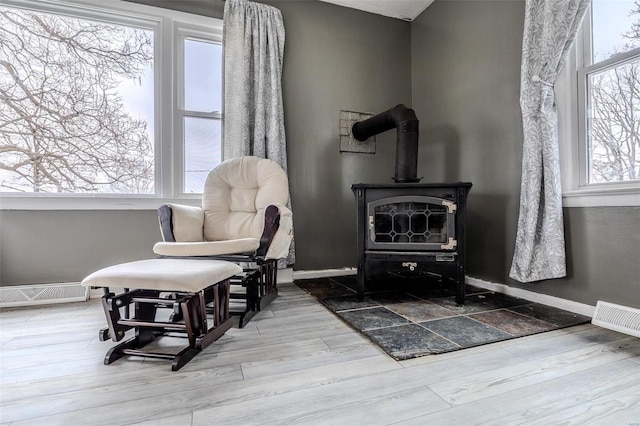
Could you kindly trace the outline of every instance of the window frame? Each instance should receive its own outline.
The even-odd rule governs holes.
[[[591,17],[592,9],[590,5],[566,63],[555,84],[556,105],[558,113],[563,202],[563,207],[640,206],[640,181],[596,183],[588,183],[588,143],[586,131],[587,127],[587,77],[592,73],[605,70],[626,62],[640,55],[640,49],[636,49],[591,65]]]
[[[0,210],[144,210],[155,209],[163,204],[173,202],[197,206],[201,204],[201,194],[182,193],[184,179],[182,126],[179,111],[184,103],[179,103],[183,63],[180,57],[180,34],[198,34],[197,38],[222,43],[222,19],[208,17],[119,0],[107,2],[100,0],[2,0],[3,6],[103,21],[125,25],[132,25],[154,31],[154,155],[155,181],[153,194],[107,194],[85,193],[81,194],[33,193],[18,193],[0,192]]]

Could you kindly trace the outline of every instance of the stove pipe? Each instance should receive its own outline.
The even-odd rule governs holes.
[[[397,130],[396,163],[395,175],[394,179],[396,183],[419,182],[421,178],[417,178],[418,131],[419,125],[419,121],[416,117],[414,110],[409,108],[402,104],[400,104],[388,110],[363,121],[354,123],[352,127],[352,134],[354,138],[360,141],[364,141],[370,137],[391,129],[395,127]]]

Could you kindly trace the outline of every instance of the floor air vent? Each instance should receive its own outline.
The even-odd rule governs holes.
[[[592,324],[637,337],[640,337],[640,310],[632,308],[626,306],[618,305],[606,302],[598,301],[595,310],[592,320]]]
[[[89,288],[83,286],[79,283],[59,283],[55,284],[28,285],[22,286],[5,286],[0,288],[0,307],[5,307],[26,306],[80,301],[86,301],[89,297]]]

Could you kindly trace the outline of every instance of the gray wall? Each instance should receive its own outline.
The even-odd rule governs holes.
[[[637,258],[640,251],[640,209],[620,207],[600,208],[564,208],[568,265],[568,278],[521,285],[508,277],[517,225],[522,148],[522,134],[519,101],[519,82],[524,10],[524,1],[435,1],[412,25],[412,72],[413,106],[421,122],[420,166],[427,181],[444,181],[468,180],[474,183],[469,199],[467,254],[467,273],[471,276],[593,305],[598,299],[640,307],[640,263]]]
[[[2,285],[32,284],[66,282],[77,282],[95,270],[118,263],[154,257],[152,250],[153,244],[161,239],[156,212],[152,211],[0,211],[0,269]]]

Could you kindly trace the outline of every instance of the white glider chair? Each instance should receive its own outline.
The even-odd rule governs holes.
[[[231,314],[239,316],[239,326],[243,327],[252,316],[271,302],[277,295],[277,261],[287,256],[292,237],[292,213],[285,205],[289,197],[288,180],[286,174],[278,164],[270,160],[249,156],[227,159],[211,171],[206,179],[201,208],[176,204],[166,204],[159,208],[158,212],[163,242],[158,242],[154,247],[154,253],[159,257],[213,259],[232,261],[242,265],[245,270],[242,274],[231,279],[235,290],[241,284],[243,291],[232,290],[231,300],[236,302],[231,309]]]

